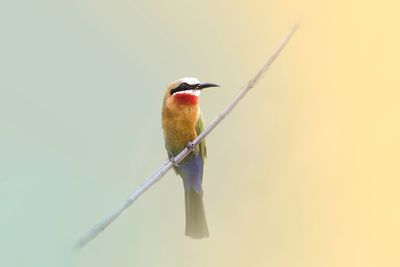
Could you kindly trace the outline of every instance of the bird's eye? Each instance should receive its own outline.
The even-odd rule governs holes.
[[[192,86],[187,83],[184,82],[182,83],[176,88],[171,90],[171,95],[175,93],[180,91],[184,91],[187,90],[192,89]]]

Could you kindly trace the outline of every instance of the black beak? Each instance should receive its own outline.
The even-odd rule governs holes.
[[[214,87],[220,87],[219,85],[211,83],[208,83],[204,82],[206,83],[201,83],[197,84],[195,89],[197,90],[201,90],[205,88]]]

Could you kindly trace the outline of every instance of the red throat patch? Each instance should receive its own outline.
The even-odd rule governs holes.
[[[181,93],[182,94],[177,94],[173,96],[179,104],[181,104],[194,105],[198,103],[198,96],[193,95],[189,94]]]

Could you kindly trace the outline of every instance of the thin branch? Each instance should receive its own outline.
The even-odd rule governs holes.
[[[76,245],[79,248],[83,247],[94,238],[108,226],[126,209],[141,195],[162,178],[173,166],[172,161],[166,161],[138,188],[132,192],[126,201],[118,208],[108,216],[94,226],[84,235],[79,239]],[[222,112],[196,139],[192,142],[194,146],[198,144],[222,121],[235,107],[243,97],[247,94],[249,90],[253,88],[264,74],[268,70],[270,66],[286,45],[298,28],[298,24],[295,24],[287,35],[276,49],[267,60],[262,67],[257,73],[238,94]],[[172,160],[178,164],[191,152],[191,149],[185,148]]]

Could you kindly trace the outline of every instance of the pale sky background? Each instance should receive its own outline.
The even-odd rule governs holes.
[[[0,2],[0,222],[0,267],[95,266],[174,266],[305,266],[399,266],[398,241],[400,237],[399,189],[399,68],[398,3],[394,1],[259,1],[115,1],[18,0]],[[225,106],[261,65],[295,21],[301,18],[301,28],[261,82],[207,139],[208,151],[204,180],[204,197],[211,238],[200,241],[184,237],[184,203],[182,182],[172,172],[144,195],[101,235],[80,252],[74,252],[71,248],[76,239],[97,221],[116,207],[165,160],[160,118],[163,91],[168,82],[186,76],[194,76],[202,80],[222,84],[221,88],[208,90],[201,97],[200,103],[206,122],[210,122]]]

